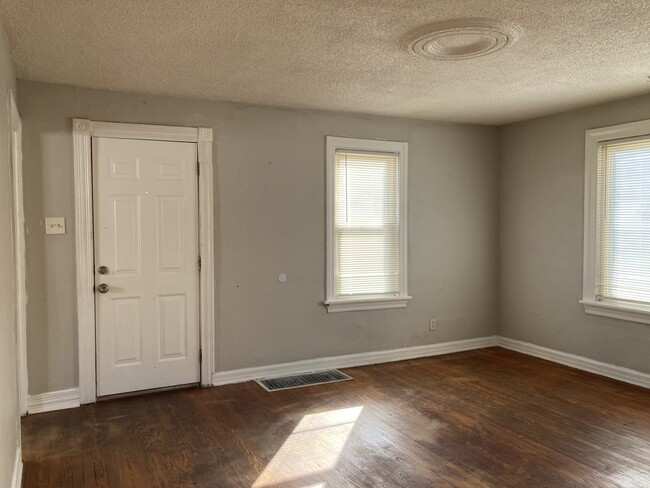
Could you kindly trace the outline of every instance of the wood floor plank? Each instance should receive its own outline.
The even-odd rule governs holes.
[[[366,487],[591,487],[606,488],[650,486],[650,391],[503,349],[489,349],[345,370],[355,381],[268,393],[253,382],[211,388],[167,392],[119,399],[71,410],[26,416],[23,420],[24,487],[136,488],[141,487],[361,488]]]

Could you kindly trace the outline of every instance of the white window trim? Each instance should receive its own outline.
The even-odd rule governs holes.
[[[327,237],[326,266],[326,297],[325,304],[329,313],[336,312],[405,308],[411,298],[407,292],[407,229],[408,151],[408,143],[382,140],[374,140],[327,136],[326,141],[326,215]],[[335,245],[334,239],[335,179],[335,152],[342,149],[375,152],[389,152],[398,154],[399,162],[399,170],[400,240],[400,295],[393,297],[356,297],[348,299],[335,299],[334,253]]]
[[[619,139],[650,135],[650,120],[634,122],[589,130],[585,132],[585,189],[584,212],[583,298],[580,302],[584,307],[586,313],[618,319],[642,323],[650,324],[650,306],[612,300],[600,301],[596,299],[596,281],[597,271],[600,266],[596,243],[597,243],[597,168],[598,146],[603,142]]]

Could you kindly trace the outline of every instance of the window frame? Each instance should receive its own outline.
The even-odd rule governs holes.
[[[407,258],[408,234],[407,230],[408,180],[408,143],[384,140],[362,139],[345,137],[327,136],[326,141],[326,299],[324,303],[327,307],[327,313],[338,312],[405,308],[411,298],[407,291]],[[336,298],[335,261],[335,205],[336,183],[336,150],[379,152],[394,153],[398,155],[398,171],[399,185],[398,189],[399,221],[399,263],[400,269],[399,294],[395,296],[375,296],[343,298]]]
[[[583,298],[579,301],[584,307],[585,312],[589,314],[641,323],[650,324],[650,305],[641,304],[612,300],[598,300],[596,296],[597,274],[600,268],[600,259],[597,247],[598,235],[598,218],[597,209],[598,187],[598,149],[600,144],[622,139],[647,136],[650,140],[650,119],[588,130],[585,133],[585,167],[584,224],[583,281]]]

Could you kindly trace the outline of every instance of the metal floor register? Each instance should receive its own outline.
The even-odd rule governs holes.
[[[258,384],[268,391],[275,391],[310,386],[335,382],[352,380],[353,378],[338,370],[328,370],[319,372],[268,379],[255,380]]]

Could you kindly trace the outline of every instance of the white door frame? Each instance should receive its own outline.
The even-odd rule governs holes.
[[[79,363],[79,384],[81,404],[96,402],[96,360],[93,219],[91,137],[98,137],[196,143],[199,169],[198,193],[199,229],[199,246],[201,263],[199,300],[201,367],[201,386],[211,385],[214,360],[214,262],[212,128],[179,127],[90,121],[86,119],[73,119],[73,139],[74,161],[77,304]]]
[[[26,333],[26,307],[27,303],[26,274],[25,225],[23,193],[22,159],[22,124],[13,93],[10,89],[8,95],[11,142],[10,146],[13,174],[13,220],[16,285],[16,313],[17,335],[17,360],[18,382],[19,408],[21,416],[27,414],[28,379],[27,366]]]

